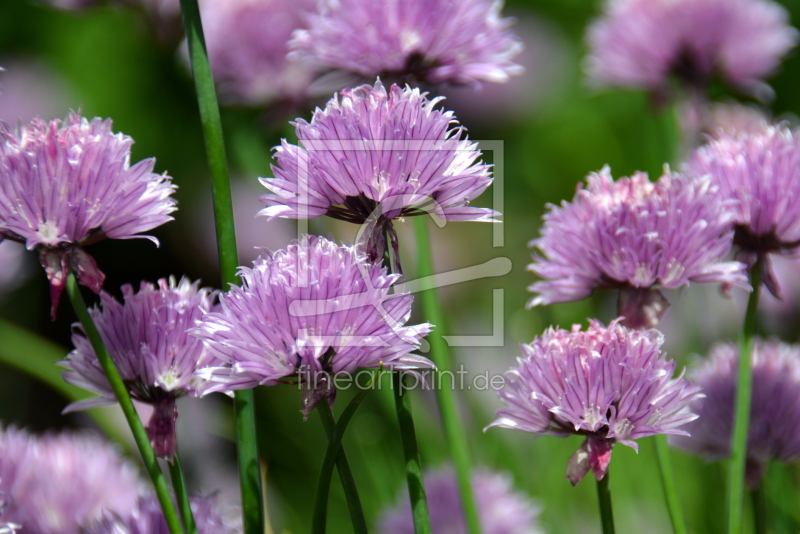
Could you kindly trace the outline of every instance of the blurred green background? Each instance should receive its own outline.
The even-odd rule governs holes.
[[[473,372],[503,373],[515,360],[518,342],[528,342],[550,324],[566,326],[593,316],[607,322],[614,317],[612,296],[601,294],[585,301],[525,311],[532,274],[524,270],[530,259],[527,243],[536,236],[545,204],[572,198],[577,182],[608,163],[615,177],[643,169],[656,174],[670,153],[662,133],[672,116],[653,116],[644,92],[594,90],[587,84],[582,69],[585,26],[599,12],[596,3],[583,0],[508,1],[505,12],[518,18],[519,34],[525,43],[528,71],[512,98],[491,83],[478,93],[460,91],[443,105],[453,107],[474,140],[502,141],[503,221],[504,247],[492,247],[492,225],[457,222],[439,230],[431,226],[438,270],[468,267],[500,256],[512,260],[511,273],[450,286],[440,291],[451,335],[491,335],[493,312],[502,313],[504,347],[454,348],[455,367],[463,363]],[[112,117],[115,129],[134,137],[133,161],[156,156],[158,172],[168,172],[178,187],[176,220],[156,230],[160,248],[145,240],[105,241],[90,248],[107,277],[106,290],[117,295],[122,284],[182,275],[219,287],[209,206],[210,186],[192,81],[176,49],[181,38],[169,28],[153,29],[149,18],[137,8],[100,7],[78,12],[60,11],[24,0],[0,1],[0,63],[8,70],[0,78],[8,88],[19,65],[34,73],[12,103],[0,93],[0,119],[16,123],[15,106],[39,106],[44,119],[65,116],[68,110],[80,108],[85,116]],[[51,364],[69,351],[72,310],[62,303],[57,321],[49,322],[49,288],[33,253],[26,255],[25,277],[0,297],[0,421],[37,430],[95,425],[85,414],[61,416],[71,390],[58,386],[57,368]],[[492,391],[459,391],[459,399],[475,463],[512,474],[518,488],[543,504],[542,525],[549,533],[599,532],[594,483],[589,478],[573,489],[564,478],[567,460],[581,439],[543,438],[497,429],[482,433],[500,402]],[[275,533],[308,533],[316,481],[326,442],[317,414],[302,422],[299,391],[290,385],[257,390],[261,454],[266,464],[271,522]],[[291,132],[284,119],[310,115],[306,109],[277,121],[263,110],[225,108],[222,113],[232,170],[245,207],[236,226],[245,243],[281,248],[295,235],[294,222],[255,220],[257,176],[270,176],[270,148]],[[401,450],[390,391],[370,392],[344,439],[369,521],[404,493]],[[222,487],[228,500],[236,500],[235,450],[229,440],[231,408],[226,397],[201,400],[182,399],[179,440],[185,445],[189,486],[206,494]],[[611,473],[618,532],[670,532],[652,442],[644,438],[638,455],[626,447],[616,446]],[[742,313],[741,299],[723,299],[716,290],[692,289],[669,296],[674,301],[665,326],[669,355],[684,365],[718,338],[734,338]],[[681,497],[691,531],[711,534],[724,531],[724,468],[675,451],[673,455]],[[424,465],[437,466],[447,462],[447,450],[431,392],[415,392],[413,401]],[[793,54],[770,82],[778,97],[769,106],[773,114],[793,122],[800,109],[800,54]],[[799,487],[800,471],[773,465],[769,480],[791,530],[800,525],[800,505],[785,489]],[[329,532],[352,531],[337,477],[331,494]],[[314,220],[310,231],[350,241],[355,230]],[[413,277],[414,242],[411,228],[400,228],[405,264]],[[785,326],[767,325],[765,329],[797,337],[797,314]],[[800,19],[800,0],[784,2],[796,24]],[[502,310],[493,310],[494,289],[503,289]],[[343,391],[336,400],[340,411],[354,392]],[[492,189],[477,204],[492,205]],[[114,409],[99,409],[105,418],[115,418]],[[41,102],[24,104],[22,95]],[[720,90],[718,98],[737,98]],[[485,157],[499,164],[496,152]]]

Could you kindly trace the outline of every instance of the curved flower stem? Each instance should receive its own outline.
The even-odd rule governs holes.
[[[728,487],[728,534],[738,534],[742,531],[743,521],[743,498],[751,399],[752,375],[751,358],[754,338],[757,328],[757,309],[761,286],[762,272],[764,265],[763,259],[760,255],[750,271],[750,282],[753,289],[749,297],[744,324],[740,338],[740,350],[733,434],[731,447],[732,457],[730,464]]]
[[[677,534],[687,534],[684,516],[678,497],[675,478],[670,457],[670,453],[665,435],[659,434],[654,437],[657,457],[663,490],[674,533]]]
[[[197,528],[194,518],[183,472],[181,467],[180,460],[177,451],[172,461],[168,462],[170,475],[173,488],[185,529],[186,534],[198,534]]]
[[[457,409],[454,389],[446,387],[435,388],[442,421],[457,477],[461,499],[463,504],[468,534],[481,534],[481,529],[473,494],[470,475],[471,465],[466,438]],[[428,283],[420,294],[426,320],[438,327],[427,338],[431,346],[430,357],[437,367],[439,373],[449,372],[451,366],[448,346],[441,333],[444,328],[444,318],[434,288]],[[417,276],[423,281],[434,274],[427,227],[425,217],[414,217],[415,233],[417,241],[419,260]]]
[[[146,431],[137,413],[127,389],[107,350],[88,310],[79,289],[77,280],[74,274],[70,272],[68,276],[66,290],[72,305],[83,327],[101,366],[118,401],[136,442],[162,508],[170,534],[183,534],[183,530],[164,475],[159,465]]]
[[[329,440],[324,457],[317,488],[312,526],[312,534],[324,534],[326,529],[328,495],[334,466],[340,456],[341,443],[348,424],[375,381],[376,377],[380,376],[380,369],[372,378],[369,384],[356,395],[350,402],[335,425],[333,433],[329,436]],[[367,533],[366,527],[362,520],[353,525],[356,533]],[[358,505],[358,514],[352,515],[353,509],[351,506],[351,516],[363,518],[357,493],[355,493],[355,505]],[[331,411],[327,403],[322,402],[317,406],[320,411]],[[324,413],[320,416],[325,418]]]
[[[393,390],[405,461],[406,474],[412,512],[415,534],[431,534],[431,526],[419,452],[411,409],[410,397],[404,387],[404,374],[400,371],[394,371],[392,375],[393,383]]]
[[[614,534],[615,530],[614,525],[609,480],[609,473],[606,472],[605,476],[597,482],[598,495],[602,529],[602,534]]]
[[[180,0],[196,89],[201,121],[212,180],[212,193],[219,258],[223,284],[237,283],[238,257],[235,236],[232,202],[223,135],[217,100],[205,43],[197,0]],[[252,390],[235,391],[234,406],[238,458],[244,520],[244,530],[246,534],[264,534],[264,521],[262,507],[262,491],[258,457],[254,394]]]
[[[323,479],[326,469],[332,470],[331,466],[326,466],[326,462],[335,461],[346,497],[355,534],[367,534],[366,522],[353,476],[347,459],[341,444],[344,432],[350,419],[363,398],[362,395],[348,415],[347,410],[343,415],[339,425],[336,424],[330,405],[325,398],[318,403],[318,410],[329,442],[324,460],[317,492],[317,499],[315,504],[312,534],[325,533],[327,506],[327,495],[330,482],[330,474],[327,475],[329,481],[325,485]],[[353,399],[347,409],[349,410],[357,399]],[[330,452],[332,459],[328,458]],[[324,491],[324,496],[319,494]]]

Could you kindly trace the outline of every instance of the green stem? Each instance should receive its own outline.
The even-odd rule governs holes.
[[[377,372],[367,386],[358,393],[350,402],[335,425],[327,446],[320,474],[317,490],[312,527],[312,534],[324,534],[326,529],[328,495],[334,466],[340,456],[341,444],[344,434],[349,423],[358,408],[375,381],[376,377],[380,377],[380,371]],[[360,511],[360,503],[356,492],[356,500],[354,504],[359,506],[358,510],[350,509],[352,517],[363,517],[363,512]],[[353,525],[356,533],[367,533],[365,524],[360,521]],[[330,411],[329,405],[323,402],[318,405],[318,409],[322,411]],[[353,511],[358,511],[354,516]],[[324,413],[320,416],[325,418]]]
[[[768,520],[768,507],[766,495],[766,489],[765,485],[762,481],[757,488],[751,491],[751,495],[753,507],[755,534],[767,534],[769,521]]]
[[[654,435],[654,439],[662,485],[673,530],[675,534],[687,534],[685,521],[681,506],[679,501],[674,473],[671,462],[670,454],[665,434]]]
[[[201,122],[212,181],[212,193],[219,258],[223,285],[237,283],[238,258],[236,244],[232,202],[223,134],[216,95],[205,43],[197,0],[181,0],[181,6],[196,89]],[[252,390],[236,391],[234,403],[238,458],[244,520],[244,530],[246,534],[264,534],[261,479],[259,471],[254,394]]]
[[[410,397],[404,387],[404,374],[396,370],[393,374],[393,390],[405,461],[407,482],[412,510],[413,521],[416,534],[431,534],[431,526],[421,466],[420,454],[418,449],[415,429],[411,409]]]
[[[751,398],[752,378],[751,358],[754,338],[757,328],[757,308],[761,287],[763,264],[763,258],[759,256],[752,268],[750,274],[750,282],[753,289],[749,297],[745,320],[740,339],[740,350],[734,424],[731,448],[732,452],[732,458],[730,464],[728,494],[728,534],[737,534],[742,533],[743,519],[743,499]]]
[[[319,414],[329,442],[324,461],[329,460],[328,453],[333,447],[339,450],[335,457],[335,461],[345,494],[355,534],[367,534],[366,522],[353,476],[344,450],[341,446],[341,441],[346,427],[360,401],[355,405],[341,427],[335,423],[333,413],[327,400],[323,399],[319,402],[317,411]],[[330,476],[326,488],[322,488],[323,482],[321,473],[314,513],[312,533],[316,534],[325,532],[325,516],[327,508],[327,488],[330,484]],[[318,493],[325,489],[324,504]],[[317,514],[324,514],[320,518]]]
[[[176,452],[175,456],[171,462],[168,462],[170,475],[174,491],[185,530],[187,534],[198,534],[198,532],[194,518],[184,475],[182,470],[178,453]]]
[[[467,528],[468,534],[481,534],[481,529],[472,489],[470,473],[471,463],[465,434],[457,408],[454,388],[439,387],[435,389],[446,437],[456,472]],[[427,285],[420,294],[424,312],[428,321],[437,327],[427,338],[431,346],[430,356],[438,369],[438,373],[450,373],[451,365],[448,346],[442,335],[445,327],[444,318],[433,286]],[[415,217],[415,234],[417,241],[419,259],[417,276],[424,280],[434,274],[427,227],[425,217]]]
[[[614,534],[615,531],[614,524],[609,479],[609,474],[607,471],[605,475],[601,480],[597,481],[599,507],[601,519],[602,531],[603,534]]]
[[[137,413],[128,391],[114,363],[106,349],[99,333],[89,313],[79,289],[75,275],[71,272],[68,276],[66,290],[72,305],[81,323],[104,372],[125,416],[152,482],[163,511],[170,534],[183,534],[182,526],[170,494],[169,488],[151,445],[146,431]]]

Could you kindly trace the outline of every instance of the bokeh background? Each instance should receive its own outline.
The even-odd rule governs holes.
[[[518,18],[516,30],[526,47],[519,60],[528,70],[505,87],[486,83],[481,91],[438,88],[474,140],[503,141],[503,247],[492,247],[492,225],[480,223],[455,223],[432,230],[437,271],[469,267],[501,256],[512,260],[510,274],[452,285],[439,291],[447,314],[446,335],[492,335],[493,313],[502,313],[503,347],[454,348],[454,366],[464,365],[473,373],[501,373],[514,363],[518,342],[527,342],[549,325],[584,323],[589,316],[609,321],[615,312],[612,296],[600,294],[581,302],[524,310],[534,276],[525,269],[530,260],[528,242],[536,237],[545,205],[572,198],[577,182],[608,163],[615,177],[642,170],[658,174],[667,157],[677,167],[681,154],[671,139],[680,110],[654,115],[645,92],[592,89],[583,72],[585,26],[599,11],[599,4],[588,0],[508,0],[504,13]],[[102,6],[73,11],[24,0],[2,0],[0,12],[0,119],[12,124],[38,115],[45,119],[65,116],[69,109],[81,109],[84,116],[112,117],[115,129],[134,137],[133,161],[156,156],[158,172],[168,172],[178,186],[175,221],[155,230],[160,248],[145,240],[103,241],[90,249],[107,277],[106,290],[118,294],[120,285],[174,275],[203,280],[206,285],[219,287],[208,173],[192,80],[180,51],[180,21],[165,14],[156,25],[152,13],[136,6]],[[56,321],[50,322],[48,284],[35,256],[14,243],[0,244],[0,422],[40,431],[65,427],[100,428],[89,414],[60,415],[75,390],[61,383],[55,363],[69,352],[73,311],[63,302]],[[495,429],[482,433],[500,402],[492,391],[460,390],[459,399],[475,464],[509,473],[518,488],[542,504],[541,522],[549,533],[599,532],[594,483],[589,478],[574,488],[563,478],[567,462],[581,438],[557,439]],[[305,423],[300,414],[300,392],[291,385],[257,390],[260,447],[266,473],[271,528],[276,534],[309,532],[315,487],[326,441],[316,413]],[[232,175],[242,264],[256,257],[253,247],[281,248],[297,235],[296,222],[255,219],[263,189],[255,178],[270,175],[271,147],[293,134],[287,120],[310,115],[307,106],[290,109],[222,108],[222,114]],[[344,440],[370,523],[405,492],[401,449],[390,390],[370,392],[354,419]],[[190,486],[196,493],[222,492],[223,500],[235,504],[238,497],[230,400],[215,396],[201,400],[180,399],[179,440]],[[744,295],[724,298],[716,288],[693,288],[670,295],[673,305],[663,326],[669,356],[688,366],[717,339],[734,339],[743,315]],[[616,446],[611,472],[618,532],[670,532],[652,442],[644,438],[638,455],[628,448]],[[692,532],[722,533],[724,521],[724,468],[675,451],[673,455],[682,502]],[[413,400],[423,464],[433,467],[447,463],[447,451],[432,392],[417,391]],[[794,53],[769,82],[777,95],[771,103],[748,102],[794,124],[800,111],[800,54]],[[793,533],[800,529],[800,509],[790,490],[800,485],[800,469],[772,465],[769,481],[785,499],[775,504]],[[771,310],[764,330],[797,342],[800,320],[797,291]],[[343,494],[335,477],[330,502],[330,533],[351,531]],[[311,221],[310,231],[351,243],[355,230],[324,220]],[[100,408],[95,413],[129,447],[127,431],[114,408]],[[400,229],[406,273],[413,279],[415,250],[411,227]],[[800,0],[783,0],[796,26],[800,20]],[[721,101],[748,101],[717,87],[714,97]],[[502,310],[492,308],[495,289],[503,289]],[[797,263],[785,267],[786,280],[799,278]],[[336,400],[340,410],[354,393],[344,390]],[[492,206],[492,188],[476,203]],[[486,152],[490,163],[498,154]]]

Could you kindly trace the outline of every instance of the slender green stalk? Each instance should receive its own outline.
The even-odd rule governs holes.
[[[481,529],[471,485],[471,463],[465,434],[457,408],[454,388],[444,387],[440,380],[440,387],[435,388],[444,429],[457,477],[461,500],[463,504],[468,534],[480,534]],[[435,290],[431,287],[425,287],[420,295],[426,319],[437,327],[427,338],[431,346],[430,357],[437,367],[439,373],[450,372],[451,366],[448,346],[442,335],[444,328],[444,317],[439,304]],[[423,280],[434,274],[427,227],[425,217],[415,217],[415,233],[417,241],[419,262],[417,276]]]
[[[320,415],[329,443],[325,458],[329,461],[327,452],[334,448],[338,449],[335,459],[337,468],[344,490],[355,534],[367,534],[366,522],[353,476],[344,450],[341,446],[341,442],[346,426],[360,402],[360,399],[348,416],[340,430],[334,419],[333,413],[327,401],[323,400],[319,402],[317,411]],[[317,517],[321,507],[326,511],[327,507],[321,503],[319,494],[322,484],[322,477],[318,489],[317,501],[315,505],[313,523],[314,527],[313,534],[325,532],[325,517]],[[327,487],[331,484],[329,477]],[[327,494],[324,499],[327,504]],[[332,445],[337,441],[339,445]]]
[[[670,454],[665,435],[660,434],[653,437],[654,439],[662,485],[673,530],[675,534],[687,534],[687,530],[684,517],[678,496],[674,473],[671,462]]]
[[[350,402],[335,425],[333,433],[329,436],[329,440],[324,457],[317,488],[312,526],[312,534],[324,534],[326,530],[328,496],[334,466],[340,455],[342,439],[349,423],[358,408],[375,381],[376,377],[380,377],[380,370],[373,377],[370,383],[355,396]],[[353,525],[356,533],[367,533],[365,524],[359,522]],[[322,401],[318,406],[318,411],[330,411],[330,406]],[[357,493],[355,493],[356,503],[359,507],[358,513],[353,517],[363,517],[363,512],[360,511],[360,504]],[[320,415],[325,419],[324,413]]]
[[[121,377],[104,345],[99,333],[89,313],[79,289],[75,275],[71,272],[68,276],[66,290],[72,305],[83,327],[101,366],[118,401],[125,417],[130,427],[135,441],[140,452],[145,466],[151,479],[164,514],[170,534],[183,534],[182,526],[170,494],[169,488],[151,445],[146,431],[137,413],[127,389]]]
[[[769,531],[768,527],[769,523],[766,485],[763,482],[758,485],[758,487],[750,492],[753,505],[754,524],[755,534],[765,534]]]
[[[599,507],[601,519],[602,531],[603,534],[614,534],[615,530],[613,516],[609,478],[609,474],[607,471],[605,475],[601,480],[597,481]]]
[[[181,6],[196,89],[201,121],[212,180],[212,193],[220,267],[223,284],[237,283],[238,258],[236,245],[232,202],[223,134],[216,95],[205,43],[197,0],[181,0]],[[235,392],[234,405],[238,458],[244,520],[245,534],[264,534],[261,479],[259,469],[254,394],[252,390],[243,390]]]
[[[750,282],[753,288],[749,298],[744,324],[740,338],[740,351],[734,424],[731,448],[732,452],[732,458],[730,463],[728,487],[728,534],[736,534],[742,533],[743,519],[743,502],[744,484],[751,398],[752,378],[751,357],[754,337],[757,329],[757,308],[761,287],[763,264],[763,260],[760,256],[753,266],[750,273]]]
[[[176,452],[175,456],[171,462],[168,462],[171,480],[186,534],[198,534],[198,532],[194,518],[184,475],[182,470],[178,453]]]
[[[431,527],[419,452],[411,409],[410,397],[404,387],[404,374],[396,370],[393,374],[393,390],[405,461],[406,474],[415,531],[416,534],[431,534]]]

